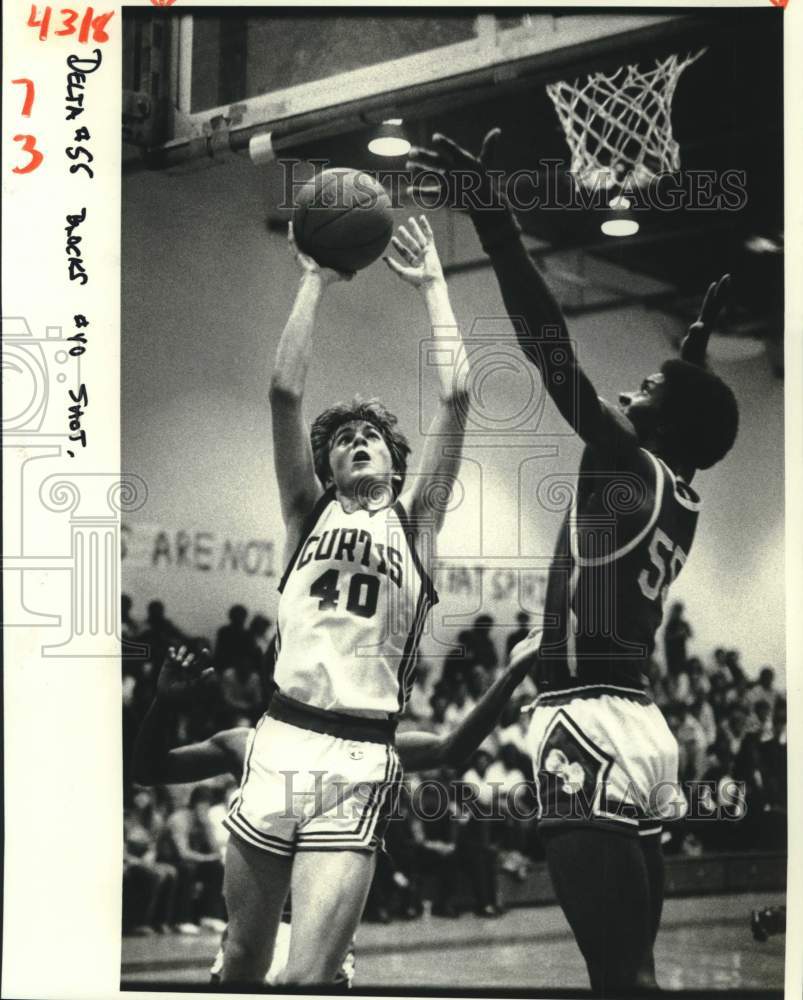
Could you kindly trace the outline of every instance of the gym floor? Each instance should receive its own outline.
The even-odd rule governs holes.
[[[455,920],[432,917],[387,925],[363,924],[357,935],[356,988],[407,988],[486,989],[583,989],[588,986],[583,962],[560,910],[554,906],[513,909],[494,921],[467,914]],[[750,909],[784,902],[781,893],[756,895],[748,894],[667,900],[656,948],[657,981],[665,990],[779,990],[783,988],[785,938],[776,937],[761,945],[752,940],[749,924]],[[123,939],[122,988],[152,987],[158,983],[176,986],[208,983],[208,970],[218,945],[218,935],[203,932],[200,937],[159,936]]]

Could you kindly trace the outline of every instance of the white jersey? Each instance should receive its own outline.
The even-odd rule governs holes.
[[[331,490],[321,497],[304,526],[302,537],[280,583],[275,680],[283,694],[317,708],[361,716],[386,717],[403,711],[412,686],[418,644],[429,610],[439,599],[417,553],[413,532],[400,500],[383,510],[346,512]]]

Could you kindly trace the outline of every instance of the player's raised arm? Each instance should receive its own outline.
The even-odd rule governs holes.
[[[198,781],[230,772],[238,781],[241,776],[248,730],[242,727],[219,733],[202,743],[176,748],[170,747],[170,735],[174,731],[177,708],[187,701],[205,678],[214,674],[213,668],[201,669],[193,654],[182,647],[177,651],[171,648],[158,677],[156,697],[148,710],[137,734],[133,752],[132,776],[136,783],[144,785],[180,783]]]
[[[706,366],[706,358],[708,341],[718,317],[725,303],[730,287],[730,274],[725,274],[716,282],[712,282],[707,289],[697,320],[689,328],[687,334],[681,345],[680,355],[682,360],[702,367]]]
[[[546,389],[564,417],[587,443],[598,448],[620,452],[637,446],[636,434],[627,421],[614,409],[599,399],[592,384],[577,362],[562,311],[520,239],[520,228],[499,187],[499,171],[494,169],[495,150],[501,131],[493,128],[486,136],[479,157],[474,156],[443,135],[433,134],[432,149],[413,149],[408,166],[440,175],[456,207],[468,208],[484,249],[491,259],[507,311],[514,323],[519,344],[527,358],[540,369]],[[542,337],[542,329],[549,327],[552,332],[548,342]],[[468,193],[470,204],[460,206],[460,201]]]
[[[453,312],[432,231],[426,218],[422,215],[418,221],[411,216],[407,226],[401,226],[391,242],[404,263],[389,257],[384,258],[389,267],[402,279],[419,290],[426,305],[432,335],[450,355],[451,363],[438,368],[440,383],[439,405],[429,429],[418,473],[402,501],[415,525],[421,517],[439,531],[443,522],[446,503],[459,470],[468,404],[466,385],[468,362],[457,322]]]
[[[278,345],[275,365],[270,384],[270,398],[272,417],[274,461],[283,518],[288,531],[286,546],[292,550],[295,544],[294,537],[320,494],[320,486],[315,475],[308,429],[303,418],[303,399],[308,369],[313,351],[313,332],[319,306],[325,289],[334,281],[349,280],[352,276],[319,266],[312,258],[299,251],[294,239],[291,224],[288,234],[289,243],[301,272],[296,298]]]
[[[397,749],[404,770],[425,770],[442,766],[458,767],[466,761],[495,726],[502,710],[528,671],[529,662],[522,658],[510,666],[492,685],[469,714],[451,734],[440,737],[430,733],[414,731],[399,734],[397,738]]]

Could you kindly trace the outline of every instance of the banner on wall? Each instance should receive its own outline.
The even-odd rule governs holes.
[[[135,522],[123,522],[121,529],[121,556],[123,563],[123,573],[130,569],[168,570],[183,570],[189,573],[209,573],[271,578],[276,576],[275,543],[270,539],[230,535],[201,528],[187,527],[169,527],[164,525]]]
[[[123,571],[142,570],[234,575],[253,577],[275,578],[282,568],[277,564],[276,543],[271,539],[228,534],[197,527],[179,527],[153,523],[123,522],[121,529],[121,553]],[[511,610],[541,611],[544,601],[547,576],[545,570],[528,570],[465,565],[461,560],[453,565],[447,557],[437,560],[433,575],[436,587],[442,596],[454,599],[461,608],[468,602],[476,613],[498,611],[500,605],[511,605]]]

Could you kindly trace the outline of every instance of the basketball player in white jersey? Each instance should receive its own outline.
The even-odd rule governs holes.
[[[155,697],[140,726],[133,749],[132,771],[134,780],[141,785],[195,783],[227,773],[241,781],[254,729],[238,727],[216,733],[208,739],[194,744],[173,746],[178,713],[188,707],[207,679],[214,675],[206,650],[198,657],[183,647],[170,649],[157,679]],[[527,664],[523,659],[502,673],[474,707],[469,715],[450,733],[438,735],[423,731],[407,731],[398,735],[397,750],[405,771],[428,771],[443,767],[459,769],[494,728],[502,710],[525,675]],[[271,962],[263,981],[274,987],[283,980],[291,935],[291,916],[288,907],[284,912],[275,943]],[[340,965],[334,982],[351,987],[355,970],[355,946],[352,940]],[[210,971],[212,982],[219,982],[225,948],[223,941]]]
[[[348,276],[320,267],[290,242],[302,274],[296,299],[279,344],[270,390],[275,465],[286,535],[287,568],[280,584],[275,680],[279,688],[258,727],[246,759],[241,789],[225,822],[232,836],[226,858],[225,894],[229,915],[229,933],[223,971],[223,982],[259,982],[268,963],[285,899],[292,889],[293,923],[286,974],[286,983],[331,983],[364,909],[391,794],[402,777],[394,742],[395,726],[412,684],[417,645],[428,611],[437,598],[426,568],[458,467],[466,413],[466,358],[430,228],[423,216],[400,228],[392,243],[405,264],[386,258],[389,268],[423,295],[432,335],[443,340],[453,364],[440,368],[440,402],[426,442],[419,474],[405,490],[408,445],[392,414],[378,401],[336,405],[315,419],[310,434],[302,410],[307,371],[314,354],[313,333],[318,308],[327,286]]]

